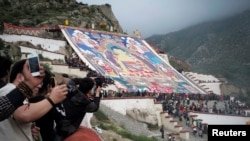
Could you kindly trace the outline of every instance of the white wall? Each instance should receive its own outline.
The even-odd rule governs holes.
[[[221,83],[219,80],[219,79],[212,75],[200,74],[193,72],[183,72],[183,75],[187,77],[192,81],[202,88],[208,92],[211,91],[213,91],[214,94],[221,95],[221,91],[220,87]],[[204,81],[205,81],[204,83],[200,83],[199,80]]]
[[[201,88],[209,88],[205,90],[208,91],[213,91],[214,94],[221,95],[221,91],[220,87],[221,83],[219,82],[215,82],[217,83],[201,83],[198,85],[205,85],[205,86]]]
[[[60,60],[64,61],[64,56],[63,54],[55,53],[47,51],[41,50],[36,49],[22,46],[20,46],[22,54],[23,53],[31,53],[42,54],[43,57],[48,58],[52,60],[56,59],[60,59]]]
[[[201,119],[203,120],[202,123],[213,124],[218,125],[216,124],[223,125],[245,125],[248,120],[249,122],[250,118],[250,117],[235,116],[225,115],[208,114],[196,113],[189,113],[191,114],[189,115],[194,114],[199,116],[195,119]]]
[[[219,79],[212,75],[201,74],[193,72],[184,72],[188,77],[189,75],[191,79],[192,76],[196,78],[194,79],[198,79],[204,81],[219,81]]]
[[[64,73],[66,74],[75,76],[79,77],[83,78],[81,77],[86,77],[87,73],[86,71],[80,71],[80,69],[78,68],[73,69],[68,67],[68,65],[52,65],[51,62],[46,61],[42,61],[42,63],[49,64],[52,68],[52,72],[59,73]]]
[[[66,41],[56,40],[41,38],[32,36],[22,35],[16,35],[2,34],[4,35],[0,35],[0,38],[5,41],[8,42],[9,42],[26,41],[32,43],[34,45],[38,45],[40,44],[43,49],[50,51],[57,51],[61,48],[59,47],[65,47],[66,45]]]

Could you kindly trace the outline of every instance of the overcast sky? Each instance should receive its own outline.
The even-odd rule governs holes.
[[[78,0],[76,1],[86,3],[89,5],[99,5],[107,3],[111,5],[113,13],[119,22],[125,32],[132,34],[135,29],[140,30],[142,37],[145,38],[149,37],[155,34],[166,34],[170,32],[177,31],[191,25],[207,21],[224,18],[231,15],[250,9],[250,0]]]

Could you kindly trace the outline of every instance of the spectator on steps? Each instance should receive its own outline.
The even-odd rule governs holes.
[[[203,138],[201,137],[203,137],[203,132],[201,128],[199,128],[198,133],[199,137]]]
[[[161,134],[161,138],[164,138],[164,126],[162,125],[160,129]]]
[[[197,130],[196,126],[191,127],[193,128],[193,134],[196,138]]]

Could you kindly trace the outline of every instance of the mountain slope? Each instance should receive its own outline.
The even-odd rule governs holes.
[[[101,30],[110,31],[111,27],[114,32],[118,32],[122,33],[123,31],[121,27],[112,10],[112,6],[108,4],[100,5],[91,5],[85,4],[81,2],[79,3],[75,0],[0,0],[0,21],[2,20],[3,22],[26,27],[36,27],[53,26],[61,25],[65,24],[65,20],[68,20],[69,25],[72,26],[86,28],[90,28],[94,26],[96,30]],[[1,25],[0,28],[1,31]]]
[[[164,35],[159,35],[150,37],[145,40],[150,43],[167,52],[171,55],[186,61],[192,65],[192,70],[196,72],[212,74],[219,78],[224,78],[231,84],[235,85],[239,88],[244,89],[243,93],[246,93],[245,89],[249,90],[250,84],[250,54],[250,10],[244,12],[239,15],[219,21],[208,22],[197,25],[175,32]]]

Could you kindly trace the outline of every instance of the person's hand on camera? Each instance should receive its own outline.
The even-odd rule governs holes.
[[[40,71],[39,69],[40,75],[35,77],[33,76],[32,75],[29,69],[29,65],[28,61],[26,61],[23,68],[24,81],[25,85],[26,83],[30,89],[34,89],[35,88],[40,84],[42,83],[43,79],[43,78],[45,75],[44,69],[42,65],[40,65]]]
[[[98,86],[95,93],[95,96],[98,97],[100,96],[100,93],[102,89],[102,87]]]
[[[58,85],[53,88],[52,89],[49,95],[49,96],[55,105],[56,104],[57,104],[63,101],[66,97],[68,93],[68,89],[66,84],[61,84],[63,85]]]

